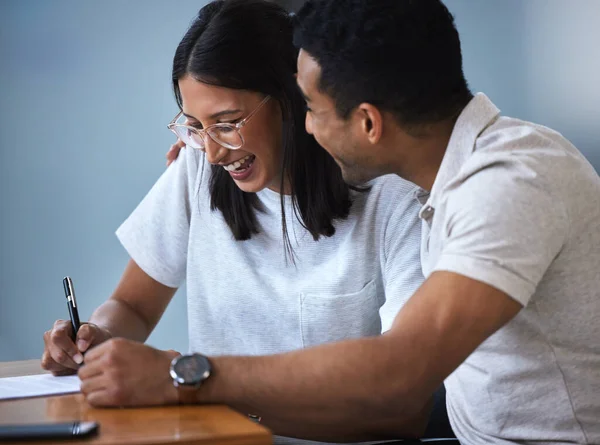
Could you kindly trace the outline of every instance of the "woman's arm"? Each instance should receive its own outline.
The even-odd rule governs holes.
[[[119,283],[111,297],[104,303],[96,309],[91,317],[90,322],[110,332],[111,337],[121,337],[142,342],[146,341],[162,316],[177,289],[166,286],[153,279],[140,268],[134,261],[130,259]]]

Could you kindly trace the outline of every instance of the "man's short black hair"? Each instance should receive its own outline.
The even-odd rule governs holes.
[[[362,102],[370,103],[394,114],[400,123],[410,126],[437,122],[457,116],[472,97],[462,71],[462,59],[459,36],[452,15],[440,0],[308,0],[297,14],[294,43],[315,59],[321,68],[319,89],[334,99],[338,115],[344,119]]]

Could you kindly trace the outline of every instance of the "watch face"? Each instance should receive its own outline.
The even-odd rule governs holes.
[[[192,385],[200,383],[210,375],[210,364],[207,358],[201,355],[195,354],[193,355],[187,355],[179,357],[173,366],[173,370],[179,383],[187,385]]]

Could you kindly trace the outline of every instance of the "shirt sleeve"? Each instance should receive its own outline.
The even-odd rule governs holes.
[[[421,222],[418,216],[419,210],[421,206],[415,195],[417,187],[411,185],[410,191],[398,195],[398,200],[391,205],[387,223],[383,235],[383,247],[382,251],[383,259],[382,271],[386,300],[380,310],[380,314],[382,325],[382,333],[390,329],[396,316],[402,307],[421,285],[424,279],[421,266],[420,255],[421,231]]]
[[[446,208],[442,229],[442,247],[439,257],[432,271],[450,271],[483,282],[504,292],[525,307],[543,276],[566,242],[569,225],[566,205],[556,191],[551,179],[539,174],[532,162],[513,154],[510,159],[499,159],[464,176],[462,180],[448,185],[446,192]]]
[[[192,202],[198,169],[199,156],[192,148],[184,148],[178,157],[165,171],[134,211],[116,231],[116,235],[133,260],[152,278],[169,287],[178,288],[185,279],[191,211],[198,208]]]

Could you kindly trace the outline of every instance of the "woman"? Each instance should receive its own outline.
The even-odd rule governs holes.
[[[349,338],[376,335],[389,328],[398,309],[420,284],[418,203],[414,198],[415,186],[393,176],[374,181],[367,189],[353,190],[344,183],[338,166],[304,129],[304,101],[295,84],[296,51],[292,44],[292,25],[284,9],[263,0],[212,2],[203,8],[176,49],[173,67],[173,85],[180,112],[168,126],[188,145],[116,233],[131,258],[113,295],[97,309],[72,342],[70,323],[60,320],[45,335],[44,367],[56,374],[75,372],[87,356],[80,373],[83,393],[92,405],[116,404],[111,388],[120,387],[120,405],[159,404],[176,402],[165,395],[165,381],[172,389],[167,364],[179,354],[173,351],[157,351],[144,344],[184,278],[187,284],[190,349],[208,355],[258,355],[273,354]],[[127,339],[110,342],[113,353],[95,354],[91,347],[116,337]],[[119,362],[127,373],[111,372]]]

